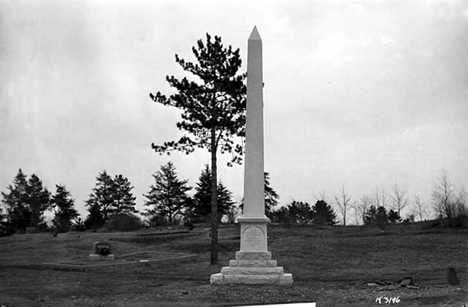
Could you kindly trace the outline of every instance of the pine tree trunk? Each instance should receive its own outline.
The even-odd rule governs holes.
[[[215,127],[211,127],[211,167],[212,175],[211,198],[211,259],[210,264],[214,265],[218,264],[218,218],[217,185],[217,160],[216,153],[217,149],[216,142],[216,131]]]

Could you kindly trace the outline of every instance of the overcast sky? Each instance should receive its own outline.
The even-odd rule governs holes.
[[[315,203],[315,196],[324,192],[331,199],[343,185],[355,200],[377,188],[390,192],[394,182],[407,189],[412,202],[417,192],[427,204],[439,171],[445,168],[457,188],[468,187],[468,129],[468,2],[462,1],[170,1],[0,1],[0,190],[5,192],[20,167],[28,176],[35,172],[49,189],[55,193],[55,184],[64,184],[71,192],[81,213],[86,213],[84,202],[94,186],[97,174],[104,169],[111,175],[123,174],[134,184],[139,209],[143,208],[143,195],[154,180],[151,175],[170,159],[175,163],[180,177],[188,180],[194,186],[205,163],[209,163],[209,153],[200,150],[189,156],[179,153],[162,157],[152,151],[151,144],[176,139],[181,135],[175,124],[180,118],[177,110],[154,103],[147,96],[151,92],[171,93],[164,76],[184,76],[174,58],[176,53],[186,60],[195,61],[190,49],[208,33],[222,37],[224,44],[239,48],[243,60],[242,73],[246,70],[247,40],[255,24],[262,38],[264,57],[265,169],[270,173],[271,183],[284,205],[296,200]],[[233,193],[235,200],[241,200],[243,192],[243,166],[225,167],[227,159],[219,159],[219,177]]]

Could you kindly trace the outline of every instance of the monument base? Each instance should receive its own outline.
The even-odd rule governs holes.
[[[270,220],[265,217],[242,217],[238,219],[241,224],[241,250],[236,253],[236,260],[230,260],[229,267],[223,267],[220,273],[211,275],[210,284],[254,284],[277,285],[292,285],[293,281],[292,274],[284,273],[283,267],[277,267],[277,260],[272,260],[271,252],[267,251],[267,224]]]
[[[115,260],[115,258],[114,254],[105,255],[97,254],[89,254],[89,260],[94,261],[104,261]]]
[[[230,266],[222,268],[220,273],[211,275],[210,282],[212,284],[253,284],[276,285],[292,285],[293,281],[292,274],[284,273],[283,267],[277,267],[277,260],[271,260],[271,252],[247,252],[237,251],[235,260],[230,260]]]

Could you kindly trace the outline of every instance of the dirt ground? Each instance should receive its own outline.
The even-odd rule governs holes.
[[[165,234],[157,229],[154,236],[145,231],[126,233],[73,233],[61,234],[56,238],[49,234],[16,235],[0,239],[0,305],[9,307],[52,306],[237,306],[248,304],[290,302],[317,302],[317,306],[370,306],[389,305],[408,306],[461,307],[468,303],[467,274],[468,230],[426,230],[419,226],[405,227],[400,225],[390,228],[384,236],[374,228],[352,227],[308,227],[286,228],[275,226],[269,227],[269,249],[287,273],[293,273],[294,283],[292,287],[268,286],[210,286],[209,276],[220,271],[239,248],[238,229],[234,227],[222,229],[220,244],[220,266],[209,266],[209,240],[204,239],[203,228],[186,234]],[[167,255],[193,255],[189,257],[150,262],[138,262],[101,266],[55,266],[50,263],[85,263],[95,241],[111,241],[113,252],[118,256],[146,251],[167,253]],[[461,285],[449,286],[444,278],[447,266],[455,267]],[[418,288],[410,289],[397,286],[397,281],[406,276],[413,277]],[[381,282],[373,287],[367,284]]]

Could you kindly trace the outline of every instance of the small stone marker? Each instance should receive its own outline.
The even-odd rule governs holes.
[[[109,243],[101,242],[95,242],[94,245],[94,250],[95,254],[106,256],[110,254],[111,254],[111,246]]]
[[[106,242],[96,242],[93,244],[94,250],[94,254],[90,254],[89,257],[90,260],[115,260],[115,256],[111,252],[111,244]]]

